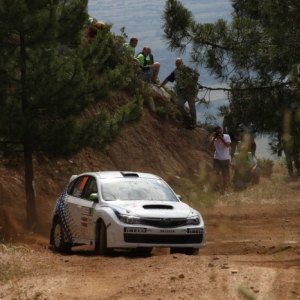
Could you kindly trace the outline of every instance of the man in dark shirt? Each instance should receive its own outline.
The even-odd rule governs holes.
[[[184,66],[183,62],[181,58],[177,58],[175,62],[176,68],[158,87],[162,87],[168,82],[172,82],[176,81],[176,85],[175,87],[178,98],[177,106],[183,117],[185,125],[186,125],[187,129],[193,129],[196,127],[197,121],[195,102],[195,98],[197,97],[198,90],[198,86],[197,81],[198,83],[199,74],[191,68]],[[186,102],[188,102],[189,108],[189,112],[186,110],[185,105]]]

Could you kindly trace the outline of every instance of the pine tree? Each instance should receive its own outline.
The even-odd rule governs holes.
[[[222,83],[226,83],[229,87],[229,99],[234,105],[235,109],[240,115],[240,119],[247,119],[253,122],[259,133],[276,134],[279,142],[279,148],[283,147],[287,158],[298,155],[300,146],[300,114],[299,110],[300,100],[300,84],[298,67],[300,62],[299,42],[300,24],[298,20],[300,16],[300,9],[297,0],[280,1],[276,0],[232,0],[232,19],[229,23],[221,19],[213,23],[204,24],[196,21],[192,13],[185,8],[178,0],[167,0],[163,17],[164,38],[167,42],[170,50],[182,52],[188,48],[191,52],[191,61],[208,69],[212,75]]]
[[[102,149],[117,138],[124,126],[133,124],[142,118],[142,99],[138,94],[134,95],[131,102],[117,109],[114,115],[109,114],[103,107],[93,116],[84,115],[85,110],[107,100],[110,91],[125,88],[134,75],[131,70],[129,56],[121,50],[125,37],[113,35],[110,31],[110,25],[106,25],[100,30],[92,42],[86,41],[85,34],[89,21],[87,10],[88,0],[0,0],[0,41],[1,45],[0,62],[0,151],[6,155],[20,153],[24,153],[25,184],[27,211],[27,222],[31,227],[36,221],[33,158],[34,153],[42,153],[52,158],[67,157],[78,152],[85,147],[91,147]]]

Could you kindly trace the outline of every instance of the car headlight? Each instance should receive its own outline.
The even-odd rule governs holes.
[[[140,217],[129,215],[123,214],[119,214],[118,217],[119,220],[124,223],[129,224],[142,224],[142,221]]]
[[[189,218],[186,220],[186,224],[184,225],[198,225],[200,224],[200,220],[199,216],[194,216],[196,217]]]

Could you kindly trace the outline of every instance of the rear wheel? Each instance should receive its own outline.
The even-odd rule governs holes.
[[[199,253],[199,248],[170,248],[170,254],[179,253],[189,255],[198,255]]]
[[[59,218],[55,220],[53,230],[53,237],[54,249],[58,252],[64,253],[69,252],[70,252],[71,248],[71,244],[66,242],[65,243],[65,238],[61,220],[60,218]]]

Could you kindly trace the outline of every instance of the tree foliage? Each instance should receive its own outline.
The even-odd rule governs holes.
[[[124,36],[117,36],[110,32],[109,24],[98,30],[96,37],[92,42],[88,42],[85,37],[86,28],[90,25],[87,10],[88,0],[0,0],[0,42],[1,46],[0,61],[0,151],[6,155],[18,152],[24,153],[25,171],[25,183],[27,207],[27,221],[32,224],[35,220],[34,183],[32,155],[38,152],[53,157],[68,157],[86,147],[102,149],[117,138],[124,126],[133,124],[142,118],[142,99],[137,92],[130,103],[119,107],[112,115],[103,108],[99,108],[99,104],[107,101],[110,91],[125,88],[135,75],[132,71],[130,57],[123,51]],[[91,107],[98,110],[95,114],[87,116],[84,112]]]
[[[188,46],[191,53],[191,60],[195,63],[204,67],[221,83],[226,83],[229,87],[229,101],[234,102],[235,111],[241,119],[250,119],[260,133],[276,134],[279,139],[279,146],[284,148],[286,154],[298,151],[300,144],[299,126],[300,120],[299,106],[300,102],[300,94],[299,65],[300,61],[299,42],[300,24],[298,20],[300,16],[300,10],[297,0],[280,1],[276,0],[232,0],[232,17],[230,23],[220,19],[213,23],[206,23],[197,22],[192,14],[178,0],[167,0],[163,16],[163,22],[164,38],[167,42],[170,50],[181,52],[185,51]]]

